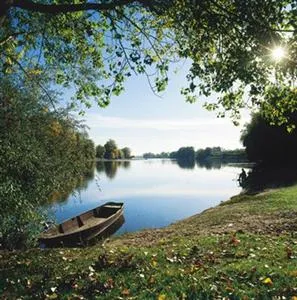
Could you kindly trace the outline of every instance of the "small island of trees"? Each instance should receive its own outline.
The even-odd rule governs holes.
[[[119,149],[115,141],[111,139],[104,144],[104,146],[100,145],[96,145],[96,158],[99,159],[107,159],[111,160],[118,159],[130,159],[134,157],[131,154],[131,149],[127,147],[125,147],[121,149]]]

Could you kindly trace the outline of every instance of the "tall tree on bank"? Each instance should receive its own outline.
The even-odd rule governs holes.
[[[62,198],[62,196],[72,191],[81,181],[85,175],[92,176],[92,170],[89,172],[95,157],[95,150],[94,143],[89,139],[82,126],[65,111],[61,110],[53,112],[48,109],[48,99],[39,88],[32,89],[26,85],[24,89],[19,89],[18,82],[14,77],[9,80],[0,80],[0,200],[0,248],[11,248],[27,246],[32,246],[41,228],[41,220],[40,207],[49,201]]]
[[[177,0],[172,1],[160,0],[143,1],[123,0],[99,1],[75,3],[61,0],[57,2],[51,1],[3,0],[0,9],[0,67],[3,75],[19,71],[28,78],[43,72],[45,68],[50,71],[48,79],[61,86],[75,88],[75,93],[72,104],[90,106],[93,99],[102,107],[108,104],[112,95],[117,95],[123,91],[125,79],[134,73],[146,75],[151,81],[152,88],[157,92],[164,90],[168,81],[167,72],[170,61],[176,59],[176,55],[191,59],[193,63],[188,76],[189,86],[182,91],[190,102],[202,95],[219,94],[217,101],[205,104],[208,109],[224,109],[218,114],[223,117],[227,110],[235,120],[241,107],[261,107],[265,114],[275,122],[281,124],[289,121],[286,112],[297,108],[293,86],[296,75],[295,63],[297,54],[296,47],[296,2],[284,0],[260,1],[256,0],[246,1],[217,0],[207,1]],[[279,106],[272,102],[267,102],[267,95],[275,87],[279,97],[281,89],[286,88],[291,95],[288,102],[281,102]],[[277,63],[272,58],[273,49],[278,46],[286,47],[286,54],[283,60]],[[41,84],[36,79],[35,84]]]
[[[265,166],[288,166],[297,165],[297,132],[295,129],[292,133],[288,133],[285,126],[275,126],[266,121],[261,114],[258,113],[253,115],[251,122],[247,124],[241,138],[243,144],[246,148],[246,152],[248,156],[249,160],[259,163]],[[294,124],[297,125],[297,113],[295,112],[290,115],[290,119],[294,120]]]

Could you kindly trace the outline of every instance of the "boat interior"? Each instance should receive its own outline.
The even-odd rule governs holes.
[[[58,232],[63,234],[64,233],[72,232],[76,230],[85,225],[90,226],[94,225],[94,222],[98,224],[104,221],[109,217],[116,213],[122,206],[123,205],[115,204],[107,204],[105,205],[86,212],[78,216],[72,218],[64,222],[58,226]]]

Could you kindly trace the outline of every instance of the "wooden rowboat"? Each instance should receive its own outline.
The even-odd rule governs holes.
[[[104,236],[111,226],[119,220],[123,215],[123,203],[109,202],[103,205],[83,213],[80,215],[67,220],[60,224],[55,227],[51,228],[45,232],[41,234],[39,239],[40,243],[46,246],[71,245],[78,245],[84,244],[95,237]]]

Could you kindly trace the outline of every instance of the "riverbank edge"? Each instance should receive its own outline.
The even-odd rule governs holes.
[[[239,194],[215,207],[161,229],[146,230],[108,239],[92,247],[67,249],[33,249],[23,252],[2,252],[0,258],[0,294],[4,295],[4,299],[23,297],[29,299],[33,298],[62,299],[120,299],[127,298],[136,299],[228,299],[248,299],[253,298],[270,299],[274,297],[283,297],[296,300],[297,292],[297,185],[252,195]]]

